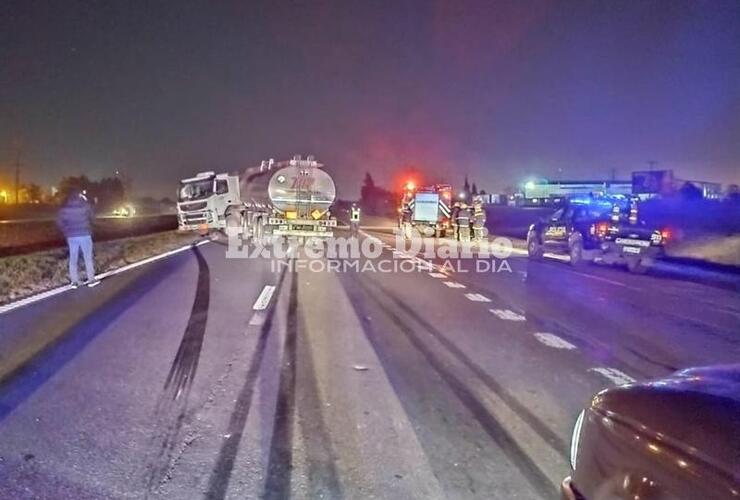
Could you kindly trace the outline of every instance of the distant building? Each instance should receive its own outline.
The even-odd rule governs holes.
[[[643,198],[648,198],[659,195],[662,196],[669,196],[678,193],[690,191],[701,193],[701,197],[705,199],[720,199],[722,196],[722,187],[721,183],[705,181],[679,179],[675,177],[672,170],[653,170],[651,171],[636,171],[632,173],[632,185],[633,193]]]
[[[565,199],[572,196],[593,194],[597,195],[610,194],[622,194],[627,195],[632,194],[632,182],[621,180],[590,180],[588,181],[531,181],[524,184],[523,195],[520,199],[519,203],[531,206],[543,206],[561,203]]]

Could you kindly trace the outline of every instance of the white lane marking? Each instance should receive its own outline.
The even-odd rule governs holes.
[[[212,240],[204,240],[192,245],[187,245],[164,253],[141,260],[110,271],[108,271],[96,276],[97,279],[101,279],[121,273],[141,266],[176,254],[193,248],[195,246],[200,246],[208,243]]]
[[[211,240],[204,240],[194,244],[187,245],[155,256],[147,258],[95,276],[96,279],[100,280],[138,267],[173,255],[192,248],[195,246],[200,246],[209,243]],[[0,306],[0,315],[14,310],[40,301],[63,293],[72,289],[71,285],[64,285],[11,303]]]
[[[434,272],[430,272],[429,275],[430,276],[436,278],[447,278],[446,274]]]
[[[261,292],[253,306],[253,310],[258,311],[266,309],[276,288],[275,286],[271,285],[266,285]]]
[[[589,368],[588,372],[589,371],[597,373],[603,376],[609,380],[616,385],[623,385],[635,383],[637,380],[621,371],[613,368],[603,367],[596,367],[594,368]]]
[[[543,344],[549,347],[557,349],[561,349],[572,350],[576,349],[576,346],[565,340],[553,334],[547,333],[538,332],[534,334],[535,338]]]
[[[562,255],[550,253],[544,253],[543,256],[547,258],[564,262],[570,262],[570,260],[569,256]],[[525,253],[526,255],[526,250]]]
[[[442,283],[451,288],[465,288],[465,285],[455,282],[450,281],[446,281]]]
[[[67,285],[56,288],[34,295],[0,307],[0,314],[11,311],[24,306],[59,294],[71,289],[71,285]]]
[[[575,271],[571,271],[571,273],[581,276],[600,281],[618,286],[625,287],[629,286],[623,283],[598,276],[585,273]]]
[[[260,326],[265,322],[266,316],[265,310],[268,306],[275,291],[276,287],[272,285],[266,285],[256,300],[252,308],[255,312],[252,316],[249,322],[249,326]]]
[[[481,294],[473,293],[468,293],[464,295],[470,300],[476,302],[491,302],[491,300]]]
[[[513,247],[510,249],[512,254],[519,255],[527,256],[529,254],[526,250]],[[494,245],[490,247],[492,248],[490,249],[501,249],[504,247],[498,247],[498,248]]]
[[[514,321],[525,321],[525,316],[519,314],[507,309],[489,309],[489,311],[498,317],[503,320]]]

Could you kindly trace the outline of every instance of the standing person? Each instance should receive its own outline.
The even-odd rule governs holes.
[[[359,231],[360,217],[360,209],[357,205],[353,203],[351,208],[350,215],[350,221],[351,235],[356,237]]]
[[[458,216],[461,209],[461,205],[459,201],[455,201],[453,205],[451,210],[451,214],[450,218],[451,222],[453,238],[458,241],[459,235]]]
[[[470,241],[470,225],[471,213],[470,209],[467,204],[461,203],[458,211],[456,216],[457,230],[457,237],[458,241]]]
[[[475,241],[479,242],[483,242],[483,236],[486,220],[486,213],[483,204],[483,198],[479,195],[475,195],[473,198],[473,232]]]
[[[87,279],[86,284],[91,287],[100,283],[95,277],[93,254],[93,244],[91,234],[92,221],[93,217],[91,207],[83,193],[73,191],[69,196],[58,214],[57,224],[67,240],[69,251],[69,274],[72,287],[77,288],[80,284],[78,273],[78,264],[80,249],[83,254]]]

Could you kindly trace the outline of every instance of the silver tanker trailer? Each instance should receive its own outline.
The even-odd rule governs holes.
[[[332,178],[312,156],[302,159],[299,155],[290,160],[281,162],[264,161],[258,166],[248,168],[238,174],[203,172],[192,178],[182,180],[178,193],[178,217],[180,229],[205,231],[211,229],[242,228],[247,235],[258,237],[269,235],[277,235],[311,237],[331,237],[337,224],[336,220],[331,214],[330,209],[336,198],[336,188]]]

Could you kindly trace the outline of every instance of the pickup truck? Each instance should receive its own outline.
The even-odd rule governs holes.
[[[603,254],[601,260],[609,264],[620,262],[624,262],[632,273],[644,273],[649,269],[655,260],[663,256],[665,245],[671,237],[670,231],[666,229],[660,230],[649,226],[643,221],[620,221],[610,225],[602,247]]]
[[[571,266],[579,266],[588,261],[600,261],[610,264],[625,263],[630,271],[636,273],[644,273],[652,264],[654,260],[662,255],[664,246],[670,237],[669,231],[652,228],[637,218],[637,202],[622,196],[610,197],[590,197],[570,199],[558,210],[549,217],[531,225],[527,237],[527,248],[529,257],[533,259],[541,259],[545,252],[569,256]]]

